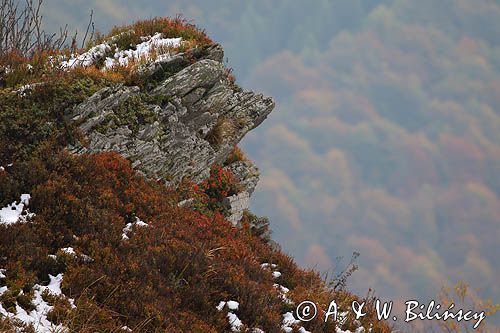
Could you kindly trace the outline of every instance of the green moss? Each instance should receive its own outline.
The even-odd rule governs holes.
[[[140,73],[135,76],[132,83],[141,87],[147,90],[151,90],[155,88],[162,82],[174,75],[189,65],[190,63],[186,58],[184,60],[167,64],[162,64],[161,68],[152,73]]]
[[[101,133],[105,133],[110,129],[115,129],[120,127],[127,126],[135,135],[139,131],[140,127],[146,124],[150,124],[159,120],[159,115],[153,110],[155,105],[165,106],[170,99],[163,96],[152,96],[143,93],[132,96],[114,108],[112,112],[107,115],[102,123],[95,129]]]
[[[118,49],[123,50],[131,49],[135,49],[137,44],[141,43],[140,35],[139,37],[133,30],[129,30],[121,33],[113,37],[113,42],[117,47]]]
[[[76,105],[80,103],[107,84],[106,80],[97,80],[81,75],[76,75],[71,77],[57,78],[37,85],[22,95],[11,90],[0,90],[0,165],[5,165],[20,160],[26,160],[41,143],[50,140],[55,144],[64,145],[74,141],[76,137],[73,125],[66,122],[63,117]]]

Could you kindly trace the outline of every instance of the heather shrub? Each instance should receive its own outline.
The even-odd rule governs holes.
[[[11,66],[9,74],[0,73],[4,83],[0,91],[0,208],[15,201],[24,193],[31,194],[29,210],[35,214],[23,223],[0,224],[0,268],[5,269],[5,278],[0,279],[0,287],[7,286],[8,290],[0,296],[2,307],[13,314],[17,304],[29,312],[33,307],[33,285],[48,285],[51,276],[63,274],[62,295],[43,294],[42,299],[53,307],[47,315],[50,322],[63,325],[76,332],[116,332],[126,326],[136,332],[225,332],[231,330],[226,313],[215,308],[221,301],[236,300],[241,304],[236,314],[248,328],[260,328],[267,332],[280,332],[283,312],[293,311],[293,304],[285,302],[275,283],[292,290],[287,296],[293,303],[308,299],[325,303],[327,299],[344,295],[346,300],[353,295],[335,293],[315,272],[302,270],[270,240],[268,220],[246,212],[239,229],[226,220],[227,210],[224,199],[240,192],[240,187],[234,175],[220,165],[212,166],[209,177],[197,185],[187,178],[177,187],[168,187],[161,181],[152,181],[135,172],[130,162],[116,153],[74,155],[65,150],[69,145],[86,144],[76,124],[67,120],[71,109],[102,88],[120,84],[138,84],[143,91],[153,87],[128,66],[102,72],[100,65],[63,70],[51,66],[51,61],[65,50],[46,50],[29,56],[19,54],[0,66]],[[207,45],[211,43],[206,34],[182,19],[158,18],[115,29],[106,37],[99,36],[94,43],[118,34],[118,47],[135,47],[142,36],[161,32],[166,37],[181,37],[189,42],[186,47]],[[169,99],[153,98],[144,93],[117,106],[113,121],[115,125],[127,125],[136,132],[140,125],[157,120],[147,107],[149,102],[164,106]],[[243,121],[224,119],[208,137],[214,146],[218,145],[239,126],[245,126]],[[152,80],[159,82],[193,60],[188,57],[183,63],[167,69]],[[335,323],[310,323],[304,326],[314,331],[333,331]],[[274,262],[282,274],[276,278],[260,265]],[[243,153],[236,148],[225,163],[245,160]],[[0,331],[12,329],[11,323],[0,318]],[[380,331],[386,330],[385,324],[379,324]],[[74,298],[75,308],[69,302]],[[19,86],[31,82],[29,86]]]
[[[270,332],[277,331],[281,324],[281,313],[292,310],[285,305],[273,284],[278,283],[295,290],[290,294],[293,300],[308,297],[320,299],[334,296],[316,273],[299,270],[291,258],[281,253],[247,228],[237,230],[217,209],[208,214],[190,208],[177,206],[179,195],[175,189],[166,189],[164,185],[149,181],[134,172],[128,161],[114,153],[74,156],[61,152],[48,162],[38,161],[45,174],[30,190],[32,196],[30,207],[36,214],[32,222],[8,227],[0,226],[0,252],[9,260],[0,263],[6,269],[7,277],[4,283],[13,291],[2,299],[5,309],[11,309],[14,301],[29,308],[29,290],[34,284],[48,282],[48,274],[64,273],[62,289],[67,297],[74,298],[77,308],[73,309],[62,299],[47,299],[55,306],[48,316],[54,323],[61,323],[77,331],[111,331],[125,325],[137,331],[225,331],[230,329],[226,316],[215,308],[221,300],[235,299],[241,304],[237,315],[249,327],[258,327]],[[218,166],[213,166],[210,178],[199,187],[207,197],[217,198],[234,193],[233,177]],[[262,262],[277,263],[282,276],[274,281],[270,273],[261,268]],[[134,223],[138,217],[148,226],[133,225],[127,232],[127,238],[122,237],[127,223]],[[72,246],[76,254],[65,254],[61,249]],[[27,293],[25,299],[18,299],[18,291],[24,288]],[[56,260],[48,255],[56,255]]]

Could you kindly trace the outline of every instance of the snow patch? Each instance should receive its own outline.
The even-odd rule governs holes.
[[[156,61],[162,61],[169,58],[170,54],[164,49],[175,48],[180,46],[182,42],[182,38],[162,38],[162,33],[157,33],[152,36],[142,37],[143,42],[136,45],[134,49],[121,50],[116,47],[115,41],[119,35],[115,36],[108,41],[93,47],[87,51],[79,55],[71,55],[70,59],[60,63],[60,67],[64,69],[72,69],[77,66],[88,67],[93,65],[98,61],[103,61],[104,65],[103,70],[107,70],[117,66],[126,66],[132,61],[138,61],[142,59],[148,61],[153,60],[153,55],[157,52],[162,52],[163,54],[156,54]]]
[[[231,312],[228,312],[227,315],[231,329],[234,332],[239,332],[241,329],[243,325],[241,321],[237,316],[237,315]]]
[[[231,327],[231,331],[236,332],[240,332],[241,328],[242,328],[243,324],[241,321],[233,311],[237,311],[239,307],[239,303],[236,301],[228,300],[230,301],[221,301],[216,307],[217,311],[222,311],[227,305],[228,311],[227,315],[229,323]]]
[[[37,86],[43,85],[45,83],[39,82],[34,82],[36,83],[27,84],[22,86],[18,89],[14,91],[16,93],[23,97],[25,96],[30,92]]]
[[[299,320],[295,319],[292,312],[286,312],[283,316],[282,325],[282,329],[286,332],[292,332],[293,330],[292,324],[293,325],[298,324],[301,322]]]
[[[278,284],[274,284],[273,286],[278,290],[279,294],[279,296],[282,300],[284,302],[288,304],[293,304],[293,301],[286,295],[289,291],[289,289],[283,286]]]
[[[61,62],[60,66],[64,69],[72,69],[78,66],[87,67],[92,65],[99,59],[103,58],[107,52],[111,51],[111,46],[106,43],[102,43],[89,49],[89,50],[79,55],[72,55],[69,60]]]
[[[145,227],[149,225],[148,224],[144,222],[137,217],[135,222],[127,223],[125,227],[123,228],[122,233],[122,240],[128,240],[129,238],[128,233],[132,231],[133,226]]]
[[[47,314],[52,310],[53,306],[50,305],[43,300],[42,296],[44,292],[48,292],[53,295],[58,296],[63,295],[61,291],[61,285],[63,278],[63,274],[59,274],[56,276],[49,275],[50,281],[49,285],[45,286],[38,285],[38,284],[33,287],[34,295],[32,303],[35,307],[35,309],[28,313],[28,312],[16,304],[16,313],[14,314],[7,312],[0,303],[0,314],[10,318],[17,319],[27,325],[33,325],[37,333],[64,332],[68,332],[67,328],[61,325],[56,325],[50,322],[47,318]],[[74,307],[74,299],[68,299],[72,307]],[[6,286],[3,292],[7,290]]]
[[[239,303],[235,301],[229,300],[231,301],[222,301],[218,304],[216,308],[218,311],[222,311],[227,304],[227,308],[231,311],[235,311],[238,310],[239,306]]]
[[[218,311],[222,311],[224,307],[226,304],[226,302],[225,301],[221,301],[216,307],[216,308]]]
[[[106,58],[106,67],[110,68],[118,64],[122,66],[127,66],[130,60],[136,61],[142,59],[148,60],[152,60],[151,58],[153,51],[159,48],[172,48],[179,47],[181,44],[182,38],[162,38],[162,33],[157,33],[149,39],[137,45],[135,50],[127,50],[119,51],[114,54],[114,59],[110,58]],[[169,56],[163,55],[162,59]]]
[[[353,332],[349,330],[342,330],[341,328],[337,327],[336,328],[335,333],[362,333],[366,332],[365,328],[363,327],[359,327],[354,330],[354,332]],[[367,332],[371,332],[371,328],[370,330]]]
[[[0,209],[0,224],[10,225],[19,222],[23,223],[27,222],[29,218],[30,218],[36,215],[28,211],[30,210],[25,209],[29,204],[31,198],[30,194],[22,194],[20,197],[20,202],[18,203],[16,201],[9,205],[5,207]]]
[[[76,256],[76,253],[72,247],[67,247],[65,248],[61,248],[61,251],[65,253],[66,254],[73,256]]]
[[[262,263],[261,266],[263,269],[273,269],[277,268],[277,265],[275,264],[269,263],[265,262],[267,263]]]
[[[239,306],[239,303],[235,301],[228,301],[226,304],[229,309],[233,311],[238,310]]]

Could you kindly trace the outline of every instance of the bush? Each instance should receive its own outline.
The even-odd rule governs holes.
[[[260,267],[263,262],[277,263],[282,276],[277,282],[295,290],[312,290],[316,293],[333,297],[317,274],[300,271],[292,260],[255,235],[247,228],[238,230],[216,210],[207,214],[185,207],[178,207],[179,192],[145,179],[134,172],[129,162],[115,153],[75,156],[60,151],[51,161],[39,161],[44,174],[48,176],[32,180],[30,209],[37,213],[32,223],[13,225],[0,231],[0,251],[8,260],[0,265],[6,268],[6,283],[13,292],[23,289],[28,292],[33,284],[48,281],[48,274],[64,273],[62,288],[65,295],[75,299],[77,309],[71,309],[63,302],[52,300],[57,305],[48,317],[76,331],[89,330],[112,331],[125,325],[139,331],[171,330],[180,332],[201,330],[218,332],[229,330],[227,318],[214,307],[222,300],[234,299],[241,303],[237,316],[249,327],[258,327],[273,333],[281,324],[283,305],[271,274]],[[233,177],[216,165],[212,170],[210,179],[200,185],[205,197],[220,198],[235,192]],[[133,226],[124,241],[122,235],[125,224],[135,222],[138,217],[149,226]],[[76,257],[63,255],[59,249],[70,246],[76,250]],[[57,260],[42,260],[49,254],[57,254]],[[93,260],[82,260],[79,255],[86,255]]]

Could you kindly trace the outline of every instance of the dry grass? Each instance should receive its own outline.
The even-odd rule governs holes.
[[[114,27],[104,39],[114,36],[124,32],[131,32],[129,36],[127,37],[129,44],[137,44],[142,36],[151,36],[157,33],[162,33],[165,38],[174,38],[181,37],[186,41],[196,41],[196,45],[205,45],[213,43],[204,31],[197,28],[194,24],[190,23],[185,19],[179,16],[175,17],[176,18],[158,17],[147,20],[142,20],[130,25]],[[99,37],[96,42],[100,42]]]
[[[221,145],[226,141],[231,138],[236,134],[237,126],[233,119],[227,118],[221,118],[210,132],[209,132],[205,138],[214,148]]]
[[[236,162],[241,161],[248,161],[248,159],[244,152],[238,147],[236,145],[234,148],[228,156],[225,162],[224,163],[225,165],[229,165]]]
[[[141,65],[154,60],[161,54],[177,52],[184,52],[193,48],[199,47],[213,43],[206,33],[179,16],[175,18],[157,18],[139,21],[133,24],[114,28],[105,36],[97,33],[92,40],[87,43],[87,48],[78,50],[66,46],[49,44],[39,50],[27,53],[20,50],[10,48],[0,55],[0,88],[14,87],[34,82],[38,82],[51,77],[62,70],[57,64],[63,59],[67,59],[71,53],[76,52],[81,54],[91,47],[112,39],[117,49],[124,50],[132,48],[142,42],[141,37],[154,35],[161,32],[164,38],[183,38],[180,46],[175,48],[169,47],[156,47],[147,59],[132,59],[127,66],[117,66],[105,71],[112,81],[120,81],[129,84],[134,84],[137,80],[137,70]],[[102,63],[97,62],[95,65],[86,68],[90,71],[102,68]],[[76,67],[81,69],[81,65]]]

